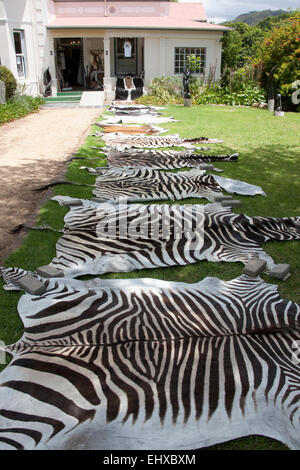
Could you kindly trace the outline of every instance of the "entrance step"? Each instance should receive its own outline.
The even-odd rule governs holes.
[[[44,109],[75,108],[82,107],[87,108],[85,107],[104,108],[104,91],[88,91],[58,92],[56,96],[44,98],[45,102],[41,108]]]
[[[57,96],[50,96],[44,99],[46,103],[79,103],[81,99],[81,97],[83,93],[82,91],[69,91],[67,92],[59,92],[58,91]]]
[[[44,99],[46,103],[57,102],[80,102],[81,96],[77,95],[79,96],[57,96],[44,98]]]
[[[84,91],[81,98],[79,106],[82,107],[103,107],[104,105],[104,92],[102,91]]]
[[[83,92],[84,91],[67,91],[63,92],[57,92],[57,96],[81,96]]]

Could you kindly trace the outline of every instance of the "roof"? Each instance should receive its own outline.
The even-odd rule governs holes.
[[[214,31],[225,31],[230,29],[224,26],[212,24],[206,22],[206,16],[203,4],[187,3],[175,3],[171,2],[168,16],[86,16],[82,15],[66,16],[57,17],[46,26],[50,29],[79,28],[121,29],[119,28],[132,29],[164,29]]]

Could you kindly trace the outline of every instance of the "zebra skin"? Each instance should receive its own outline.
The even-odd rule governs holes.
[[[170,122],[177,122],[173,116],[161,116],[159,111],[166,108],[161,107],[145,106],[129,106],[113,105],[108,108],[108,111],[114,113],[114,116],[103,116],[106,118],[100,122],[96,123],[98,125],[108,124],[125,123],[154,124],[160,124]]]
[[[214,196],[222,194],[221,190],[224,189],[231,193],[236,193],[246,195],[254,195],[258,194],[265,195],[261,188],[247,183],[210,174],[205,174],[205,171],[195,169],[188,171],[172,173],[143,168],[131,170],[112,169],[104,172],[96,178],[95,186],[92,193],[99,199],[103,201],[115,200],[117,201],[124,200],[136,202],[154,200],[179,200],[192,197],[204,198],[214,202]]]
[[[24,334],[18,342],[1,348],[14,357],[0,375],[0,449],[72,450],[161,449],[196,449],[252,434],[267,436],[279,440],[292,449],[300,449],[300,367],[299,363],[300,325],[300,306],[293,302],[280,299],[276,286],[267,284],[261,279],[242,276],[227,282],[211,277],[194,284],[170,282],[148,279],[79,281],[54,279],[45,281],[47,292],[39,297],[26,294],[21,297],[18,308],[24,327]]]
[[[172,135],[158,136],[132,135],[120,134],[102,134],[98,134],[108,147],[114,149],[121,151],[132,148],[145,148],[176,147],[194,148],[198,144],[221,143],[224,141],[217,139],[212,139],[204,137],[194,138],[182,138],[176,134]]]
[[[191,150],[180,151],[168,150],[155,150],[138,149],[134,150],[128,150],[123,152],[110,150],[106,151],[105,153],[107,157],[107,165],[112,168],[141,168],[145,167],[155,169],[169,169],[192,168],[197,168],[201,163],[210,162],[229,162],[238,160],[238,155],[237,153],[230,155],[208,155],[198,154]]]
[[[165,107],[159,107],[143,105],[127,105],[117,104],[113,104],[108,108],[107,112],[112,112],[116,114],[119,113],[130,114],[159,114],[158,112],[161,110],[165,109]]]
[[[110,272],[129,272],[137,269],[165,267],[195,263],[201,260],[235,262],[239,261],[245,264],[254,257],[259,257],[267,261],[267,271],[274,266],[274,260],[260,247],[269,240],[300,240],[300,217],[282,218],[248,217],[242,214],[236,214],[216,203],[203,205],[133,204],[98,203],[81,199],[82,206],[73,206],[65,217],[64,233],[56,245],[56,257],[49,263],[54,267],[63,271],[65,276],[76,277],[86,274],[102,274]],[[65,205],[73,199],[68,197],[56,196],[51,199]]]

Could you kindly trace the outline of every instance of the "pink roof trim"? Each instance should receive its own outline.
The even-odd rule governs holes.
[[[206,20],[207,18],[204,8],[203,3],[194,4],[196,3],[170,3],[170,14],[169,16],[173,18],[177,18],[181,20],[185,19],[190,20]]]
[[[96,28],[100,29],[117,28],[150,29],[184,29],[207,30],[217,30],[224,31],[229,29],[229,28],[219,25],[196,21],[183,19],[179,21],[179,19],[167,17],[141,17],[137,18],[129,17],[116,18],[106,17],[84,17],[80,18],[76,17],[73,18],[66,17],[62,18],[57,18],[46,26],[51,29],[54,28]]]
[[[83,16],[65,17],[56,17],[53,21],[48,24],[48,28],[52,29],[59,28],[96,28],[100,29],[119,28],[146,29],[183,29],[224,31],[230,29],[220,25],[211,24],[205,22],[206,16],[204,8],[202,4],[188,3],[170,3],[170,11],[169,16],[145,17],[111,17],[87,17]]]

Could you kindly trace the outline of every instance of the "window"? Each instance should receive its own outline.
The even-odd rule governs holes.
[[[193,73],[203,74],[205,69],[206,55],[206,48],[192,47],[175,47],[175,74],[182,74],[186,66],[188,56],[193,55],[200,59],[198,70]]]
[[[117,76],[125,76],[129,74],[137,75],[137,38],[115,38],[115,70]]]
[[[14,42],[16,57],[17,71],[18,77],[23,78],[26,76],[25,57],[24,31],[22,30],[14,30],[13,32]]]

